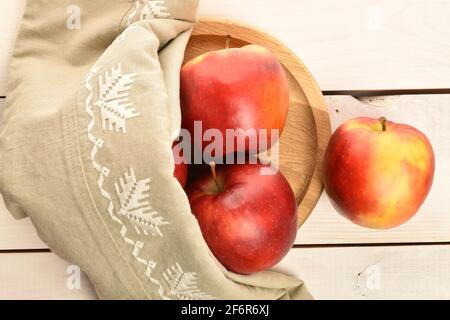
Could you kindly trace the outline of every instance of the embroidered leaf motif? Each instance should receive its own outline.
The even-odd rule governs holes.
[[[198,300],[213,299],[213,297],[205,293],[200,291],[197,287],[197,274],[193,272],[185,273],[182,269],[180,265],[177,263],[166,270],[163,274],[163,276],[167,283],[169,287],[168,294],[176,297],[182,300]]]
[[[153,236],[163,236],[159,227],[169,224],[159,214],[159,213],[152,208],[149,200],[150,180],[149,178],[137,181],[133,169],[130,169],[128,173],[125,173],[123,178],[120,178],[118,183],[115,183],[115,187],[120,203],[120,208],[118,211],[118,215],[126,216],[139,235],[142,231],[145,235],[151,234]]]
[[[152,18],[169,18],[171,14],[167,12],[167,8],[164,1],[147,1],[144,5],[141,14],[141,20]]]
[[[127,20],[128,25],[130,25],[137,20],[139,20],[134,17],[138,16],[140,21],[141,20],[155,18],[170,18],[171,16],[166,5],[164,0],[137,0],[134,7],[133,11],[128,15]]]
[[[117,67],[113,67],[110,72],[105,72],[104,76],[99,76],[99,97],[95,105],[99,107],[101,111],[101,116],[104,130],[106,128],[106,124],[108,124],[108,129],[112,131],[114,127],[116,131],[122,130],[121,131],[126,134],[126,119],[132,118],[139,115],[132,106],[134,105],[129,102],[128,96],[135,74],[122,74],[122,68],[120,63]]]

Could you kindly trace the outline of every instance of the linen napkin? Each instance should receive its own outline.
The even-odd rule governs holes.
[[[301,280],[279,273],[268,271],[249,276],[235,274],[226,270],[214,257],[203,240],[198,224],[191,213],[187,197],[173,175],[174,163],[170,146],[180,131],[179,73],[190,32],[196,20],[198,0],[131,1],[125,0],[28,0],[11,65],[6,104],[0,123],[0,189],[8,209],[17,219],[29,217],[43,241],[59,256],[81,267],[92,282],[100,299],[306,299],[311,297]]]

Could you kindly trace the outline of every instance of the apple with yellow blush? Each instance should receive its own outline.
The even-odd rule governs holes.
[[[384,118],[376,119],[365,117],[360,117],[349,120],[341,125],[334,133],[331,138],[324,159],[324,186],[333,204],[340,214],[357,224],[366,227],[376,229],[387,229],[396,227],[406,222],[416,214],[428,195],[432,185],[435,168],[435,160],[432,145],[426,136],[420,131],[406,124],[400,124],[388,121]]]

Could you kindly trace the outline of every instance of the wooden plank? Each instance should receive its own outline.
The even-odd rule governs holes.
[[[450,262],[450,246],[426,246],[396,247],[387,247],[311,248],[293,249],[288,255],[275,269],[302,278],[316,299],[450,299],[450,278],[447,273]],[[0,254],[0,299],[94,299],[96,296],[86,277],[81,278],[81,290],[69,289],[66,283],[73,284],[73,270],[67,269],[69,264],[50,253],[17,253],[13,254]]]
[[[244,2],[239,0],[231,0],[218,3],[214,0],[201,0],[200,15],[220,16],[244,21],[269,32],[282,41],[296,53],[308,67],[323,90],[417,89],[450,87],[450,67],[448,60],[450,49],[448,38],[450,27],[450,1],[407,0],[395,1],[348,0],[344,2],[329,0],[316,1],[280,0],[248,0]]]
[[[448,267],[450,263],[450,246],[393,246],[391,247],[360,247],[297,249],[290,252],[277,269],[302,278],[316,299],[450,299],[450,277],[448,273]]]
[[[42,249],[48,247],[39,238],[31,222],[29,219],[19,220],[15,220],[9,213],[5,207],[2,196],[0,194],[0,250],[12,250],[35,249]]]
[[[439,242],[450,242],[450,199],[447,194],[450,189],[450,143],[448,137],[450,137],[450,95],[411,95],[409,96],[393,96],[366,98],[362,98],[363,102],[348,96],[330,96],[325,98],[330,113],[333,129],[347,119],[362,115],[374,117],[385,116],[392,121],[410,124],[424,132],[430,140],[434,148],[436,159],[436,167],[434,183],[431,191],[426,201],[416,216],[401,227],[385,231],[379,231],[362,228],[353,224],[342,217],[334,210],[327,197],[324,193],[309,219],[299,231],[296,243],[300,244],[361,243]]]
[[[95,299],[96,296],[91,284],[84,274],[78,272],[78,270],[52,253],[2,253],[0,256],[0,299],[30,299],[34,300],[49,299]]]
[[[0,96],[5,96],[6,92],[8,69],[13,50],[16,37],[25,6],[26,0],[10,0],[8,1],[0,1],[0,49]]]
[[[448,216],[450,209],[450,199],[445,192],[450,189],[450,155],[450,146],[448,138],[450,134],[450,95],[412,95],[406,96],[376,97],[361,99],[381,106],[377,106],[363,102],[348,96],[337,96],[325,97],[334,129],[345,120],[360,115],[366,115],[376,117],[383,115],[394,121],[408,123],[422,130],[430,139],[434,147],[436,155],[436,171],[434,184],[427,200],[419,212],[410,222],[394,230],[380,231],[366,229],[355,225],[340,216],[334,209],[330,203],[327,196],[323,194],[311,216],[300,230],[295,244],[332,244],[355,243],[391,243],[420,242],[450,242],[450,220]],[[29,220],[21,221],[14,221],[7,213],[5,208],[0,204],[0,250],[14,249],[47,248],[44,244],[39,240]]]
[[[448,39],[450,27],[450,1],[408,0],[393,1],[349,0],[344,2],[329,0],[315,1],[281,0],[231,0],[218,2],[214,0],[201,0],[199,15],[230,18],[243,21],[267,31],[282,41],[296,53],[308,67],[323,90],[372,90],[397,89],[450,88],[450,65],[448,61],[450,46]],[[25,0],[0,1],[0,49],[0,95],[5,95],[5,69],[8,64],[22,10]]]

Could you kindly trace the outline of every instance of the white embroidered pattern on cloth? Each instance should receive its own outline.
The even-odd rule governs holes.
[[[128,14],[127,19],[127,24],[128,26],[137,21],[148,19],[157,18],[170,18],[171,16],[166,5],[164,0],[135,0],[132,11]]]
[[[90,71],[83,84],[89,93],[85,100],[85,110],[90,118],[87,128],[87,138],[93,145],[90,154],[91,166],[100,174],[97,183],[101,196],[108,200],[108,204],[106,210],[107,214],[116,224],[120,225],[120,235],[124,242],[132,247],[131,252],[136,261],[145,266],[145,275],[157,288],[157,292],[162,299],[169,300],[173,297],[180,299],[214,299],[214,297],[199,290],[197,286],[197,274],[193,272],[184,273],[178,262],[160,275],[165,281],[167,290],[162,282],[152,276],[153,272],[158,264],[153,260],[140,257],[140,252],[146,246],[143,242],[130,238],[127,227],[119,216],[126,216],[138,234],[141,230],[147,236],[149,232],[153,236],[163,236],[159,227],[168,224],[151,206],[149,200],[149,188],[150,178],[143,179],[138,181],[132,168],[127,171],[119,181],[114,184],[121,207],[116,213],[111,194],[104,188],[105,180],[110,175],[110,169],[102,165],[96,161],[96,156],[99,150],[103,148],[105,141],[95,136],[92,132],[96,124],[96,119],[93,102],[94,92],[91,82],[93,78],[98,72],[99,66],[104,57],[104,53]],[[128,93],[131,88],[135,74],[122,74],[122,65],[118,64],[110,73],[105,73],[104,78],[99,74],[99,98],[95,105],[101,108],[102,128],[106,130],[106,122],[110,123],[107,129],[112,130],[113,127],[124,134],[126,133],[125,120],[139,115],[128,100]],[[125,116],[111,116],[111,110],[118,110],[133,110]],[[123,41],[126,34],[131,30],[126,30],[113,42]],[[113,100],[122,100],[121,104],[117,102],[112,103]],[[108,112],[102,113],[105,105]]]
[[[165,271],[163,275],[170,288],[169,294],[175,296],[181,300],[201,300],[212,299],[213,297],[197,289],[197,274],[191,272],[187,273],[183,272],[183,270],[180,265],[177,263]]]
[[[119,179],[119,183],[115,183],[115,187],[121,206],[117,214],[126,216],[139,235],[142,231],[147,236],[150,232],[152,236],[158,236],[163,237],[159,227],[169,223],[152,208],[149,200],[150,178],[137,181],[133,169],[130,168],[128,173],[125,174],[124,177]]]
[[[112,68],[110,72],[105,72],[104,76],[99,76],[99,97],[95,105],[101,109],[101,113],[103,128],[106,129],[106,124],[108,123],[109,130],[113,130],[114,126],[116,131],[120,130],[124,133],[126,133],[126,119],[132,118],[139,115],[132,106],[134,105],[128,101],[128,97],[129,91],[133,82],[133,78],[136,74],[122,74],[121,64],[116,65],[118,66]]]

